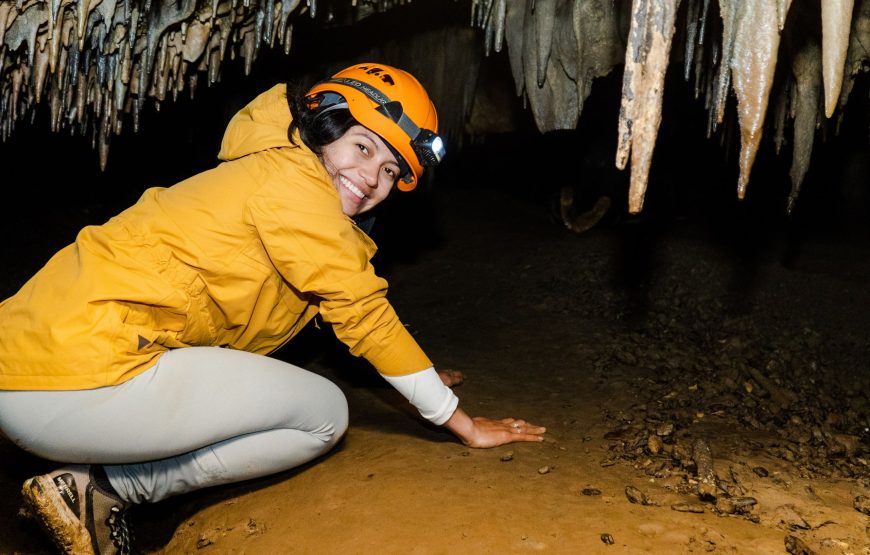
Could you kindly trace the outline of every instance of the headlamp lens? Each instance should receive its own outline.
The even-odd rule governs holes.
[[[432,149],[437,159],[439,163],[446,153],[443,141],[440,136],[436,136],[432,143]]]

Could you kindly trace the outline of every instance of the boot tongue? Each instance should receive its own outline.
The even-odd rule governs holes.
[[[54,482],[61,496],[66,503],[76,516],[80,517],[80,500],[75,481],[72,473],[65,473],[54,477]]]

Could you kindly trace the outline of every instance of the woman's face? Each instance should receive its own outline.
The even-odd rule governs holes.
[[[385,199],[390,192],[398,177],[399,169],[396,159],[384,142],[379,136],[361,125],[354,125],[342,137],[322,148],[321,156],[325,167],[340,195],[343,212],[350,217],[371,209]]]

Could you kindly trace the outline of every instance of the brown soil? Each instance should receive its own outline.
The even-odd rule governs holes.
[[[775,237],[762,249],[732,248],[696,221],[661,226],[645,220],[606,224],[580,235],[561,228],[545,206],[494,191],[451,191],[438,194],[433,212],[440,235],[410,260],[386,259],[378,268],[390,278],[392,301],[437,365],[464,371],[467,381],[456,389],[464,409],[474,415],[520,417],[549,427],[544,444],[515,444],[487,450],[467,449],[450,435],[424,423],[367,366],[346,356],[327,330],[306,329],[297,347],[276,354],[332,378],[348,394],[352,424],[340,447],[320,461],[270,479],[203,491],[132,511],[138,545],[147,553],[786,553],[786,537],[796,537],[817,553],[870,554],[870,517],[855,508],[856,496],[870,495],[868,379],[870,339],[870,249],[867,242],[805,242],[783,262],[786,245]],[[50,548],[33,524],[16,516],[20,482],[52,466],[0,442],[0,553],[50,553]],[[718,479],[717,500],[752,497],[758,502],[743,514],[721,514],[712,499],[700,499],[690,445],[701,438],[709,445]],[[625,487],[634,486],[650,500],[648,505],[629,502]],[[700,504],[701,513],[679,512],[671,507],[680,503]]]

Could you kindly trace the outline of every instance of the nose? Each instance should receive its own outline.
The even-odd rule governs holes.
[[[380,170],[380,164],[373,160],[363,164],[360,168],[360,175],[367,185],[371,188],[376,188],[378,184],[378,173]]]

